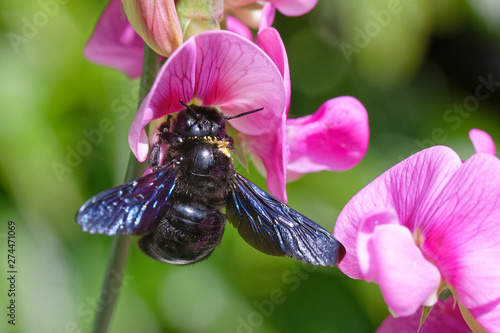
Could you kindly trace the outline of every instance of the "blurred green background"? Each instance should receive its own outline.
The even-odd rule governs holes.
[[[83,58],[82,50],[106,2],[59,0],[21,1],[8,0],[0,2],[0,222],[0,301],[1,332],[90,332],[111,241],[110,237],[83,233],[74,221],[74,214],[83,202],[91,196],[122,182],[129,155],[127,133],[136,109],[138,82],[129,80],[121,73],[89,63]],[[437,144],[451,146],[466,160],[474,151],[467,135],[471,127],[486,130],[499,142],[500,68],[500,5],[494,0],[421,0],[319,0],[318,6],[304,17],[290,18],[277,15],[275,25],[281,33],[289,55],[292,83],[291,117],[313,113],[326,99],[341,95],[354,95],[366,106],[370,119],[371,136],[369,150],[363,161],[352,170],[342,173],[322,172],[306,176],[288,185],[289,205],[331,230],[340,211],[350,198],[379,174],[416,151]],[[133,244],[111,332],[373,332],[389,313],[376,285],[349,279],[336,268],[317,268],[299,264],[291,259],[267,257],[247,245],[232,227],[228,225],[222,244],[207,261],[188,267],[177,267],[158,263],[141,254]],[[7,223],[10,219],[16,222],[16,306],[16,327],[7,324]],[[112,125],[97,142],[82,148],[88,133],[103,126],[103,122]],[[252,168],[248,178],[264,187],[265,180]],[[483,100],[476,99],[477,89],[490,94]],[[89,148],[77,158],[72,151]]]

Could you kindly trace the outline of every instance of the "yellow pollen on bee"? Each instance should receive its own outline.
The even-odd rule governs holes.
[[[208,144],[216,145],[217,148],[225,155],[229,158],[233,158],[231,156],[229,145],[229,141],[216,139],[216,138],[208,136],[206,136],[202,138],[204,141],[210,143]]]

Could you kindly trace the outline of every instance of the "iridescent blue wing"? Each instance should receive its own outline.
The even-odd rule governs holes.
[[[345,248],[325,229],[311,220],[270,195],[239,174],[236,174],[232,184],[232,194],[228,201],[226,213],[229,222],[238,229],[239,233],[245,241],[261,252],[276,256],[288,256],[307,263],[325,266],[333,266],[339,263],[345,254]]]
[[[154,172],[132,181],[100,193],[89,199],[78,211],[75,218],[76,222],[82,227],[83,231],[108,235],[125,234],[144,235],[154,230],[169,207],[168,201],[176,184],[176,170],[174,166],[165,165]]]

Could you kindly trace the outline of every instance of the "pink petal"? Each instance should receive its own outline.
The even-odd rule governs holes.
[[[351,199],[341,212],[335,225],[334,236],[345,246],[347,253],[339,267],[345,274],[353,278],[363,278],[357,255],[357,239],[361,224],[367,216],[382,210],[391,210],[395,211],[401,224],[406,227],[413,233],[419,227],[419,223],[450,178],[462,164],[458,155],[452,150],[446,147],[437,146],[422,151],[408,158],[390,169],[369,184]]]
[[[357,253],[359,262],[359,266],[364,279],[368,281],[375,281],[377,272],[371,261],[371,249],[374,230],[378,225],[391,224],[398,225],[399,221],[396,214],[397,213],[390,209],[386,210],[375,211],[365,216],[358,233],[357,242]]]
[[[274,21],[275,15],[275,7],[270,3],[268,3],[263,7],[262,12],[262,16],[260,21],[258,30],[259,32],[267,28],[272,26]]]
[[[197,58],[196,71],[197,83],[195,97],[203,101],[203,105],[211,105],[218,106],[225,115],[232,116],[259,108],[264,109],[260,112],[230,121],[231,125],[240,132],[251,135],[260,135],[274,131],[283,112],[285,99],[283,82],[278,70],[269,57],[254,44],[239,36],[225,31],[211,31],[196,36],[198,52],[203,56]]]
[[[300,178],[305,174],[301,173],[297,173],[291,170],[288,170],[287,168],[286,175],[286,180],[287,182],[291,182],[296,180]]]
[[[457,306],[454,306],[454,302],[452,296],[445,302],[439,300],[433,308],[419,331],[419,329],[421,314],[421,309],[411,316],[405,317],[398,317],[388,316],[377,330],[376,333],[394,333],[409,332],[430,333],[473,333],[471,331],[463,319]]]
[[[143,101],[136,114],[133,121],[129,132],[128,139],[129,145],[133,153],[140,162],[144,162],[147,158],[149,151],[149,141],[148,136],[144,128],[150,122],[155,119],[159,118],[152,108],[146,107],[150,102],[151,96],[150,92]]]
[[[455,289],[461,305],[467,308],[480,324],[488,331],[493,332],[500,331],[500,184],[500,161],[494,156],[487,154],[475,154],[456,172],[444,189],[432,209],[422,218],[424,222],[420,227],[424,242],[421,247],[425,255],[433,261],[440,271],[445,281]]]
[[[493,140],[490,135],[486,132],[478,129],[472,129],[469,133],[470,140],[471,140],[474,146],[476,153],[486,153],[491,155],[496,156],[496,149],[495,144]]]
[[[287,112],[289,108],[291,90],[290,75],[288,59],[285,47],[282,39],[279,33],[276,29],[271,27],[261,30],[257,35],[257,45],[263,49],[265,53],[269,56],[278,69],[283,79],[285,91],[286,106],[285,107]]]
[[[250,41],[253,41],[253,36],[251,31],[244,23],[237,19],[231,16],[227,16],[226,19],[226,29],[239,35]]]
[[[91,38],[85,47],[84,51],[85,57],[89,60],[98,64],[120,70],[126,74],[131,78],[136,78],[140,77],[142,70],[142,63],[144,47],[144,42],[141,37],[137,34],[129,23],[123,11],[122,7],[121,0],[111,0],[102,15]]]
[[[317,0],[269,0],[283,15],[290,16],[300,16],[305,14],[314,8],[317,4]]]
[[[287,117],[283,117],[281,126],[274,132],[259,136],[246,136],[245,143],[250,152],[259,158],[262,162],[266,170],[267,177],[266,178],[268,190],[275,197],[283,202],[287,202],[286,187],[286,166],[288,161],[289,153],[288,145],[286,141],[285,122]]]
[[[262,163],[266,169],[267,179],[267,186],[270,193],[283,202],[287,202],[286,187],[286,167],[288,163],[289,155],[289,149],[286,137],[286,112],[290,99],[290,79],[287,55],[283,42],[277,30],[272,28],[266,28],[258,33],[257,39],[257,43],[266,53],[277,67],[283,79],[285,94],[286,105],[282,115],[281,126],[270,133],[259,136],[246,136],[245,143],[251,153],[261,159]]]
[[[149,166],[148,166],[142,176],[144,176],[151,173],[153,171],[151,167]]]
[[[412,315],[422,305],[432,306],[437,300],[437,292],[441,279],[439,272],[435,266],[425,259],[417,246],[409,229],[399,224],[396,216],[392,211],[384,214],[378,213],[373,216],[367,216],[361,228],[358,243],[358,254],[360,262],[360,266],[364,272],[363,278],[367,281],[379,284],[384,298],[392,312],[399,316],[405,316]]]
[[[358,100],[352,97],[344,96],[326,101],[314,114],[300,118],[287,120],[287,134],[290,147],[290,158],[288,169],[298,173],[307,173],[325,170],[336,171],[343,171],[353,167],[364,157],[368,146],[369,133],[368,118],[366,110]]]
[[[231,32],[218,30],[207,32],[194,36],[177,49],[160,70],[148,98],[142,104],[132,126],[129,136],[129,141],[132,150],[139,160],[145,159],[142,146],[147,145],[147,138],[143,126],[152,120],[183,109],[179,99],[186,103],[218,107],[227,117],[264,107],[262,111],[229,121],[236,130],[248,135],[261,135],[274,131],[283,113],[285,102],[285,89],[280,73],[269,57],[253,43]]]

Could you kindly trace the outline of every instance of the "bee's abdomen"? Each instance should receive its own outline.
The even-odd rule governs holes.
[[[220,243],[224,232],[225,224],[225,215],[217,209],[207,207],[201,204],[193,203],[174,202],[165,216],[154,231],[140,239],[138,244],[141,250],[149,256],[162,262],[181,265],[194,263],[206,259]]]

